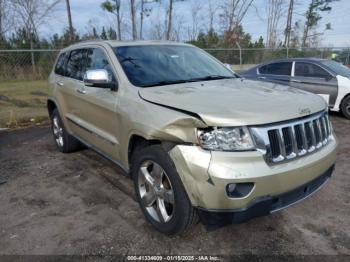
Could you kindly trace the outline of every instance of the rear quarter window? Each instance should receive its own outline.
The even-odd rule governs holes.
[[[59,75],[64,76],[65,72],[66,57],[66,53],[61,53],[58,58],[57,61],[56,66],[55,64],[55,68],[54,70],[55,74]]]

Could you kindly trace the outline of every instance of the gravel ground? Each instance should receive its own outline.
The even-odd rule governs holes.
[[[315,195],[299,204],[272,215],[255,219],[243,224],[233,225],[208,232],[200,223],[183,236],[168,237],[156,232],[145,220],[134,197],[132,182],[108,161],[89,150],[71,154],[61,154],[56,149],[48,127],[37,127],[14,131],[4,131],[0,133],[0,181],[7,182],[0,185],[0,254],[36,254],[77,255],[92,254],[100,256],[118,254],[177,254],[256,255],[287,254],[308,255],[314,254],[325,255],[350,255],[350,131],[350,121],[333,113],[331,120],[340,141],[336,171],[326,186]]]

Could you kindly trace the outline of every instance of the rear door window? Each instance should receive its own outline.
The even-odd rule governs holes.
[[[66,71],[66,76],[75,79],[83,81],[83,72],[82,68],[84,56],[85,49],[78,49],[76,50],[71,51],[67,64]]]
[[[289,76],[291,75],[292,63],[293,62],[280,62],[278,63],[273,63],[265,65],[259,68],[259,73],[262,74],[280,75]]]
[[[304,77],[324,78],[326,78],[330,76],[330,74],[325,70],[319,66],[314,64],[302,62],[296,62],[295,67],[295,76]]]
[[[55,74],[59,75],[64,76],[65,72],[66,55],[66,53],[62,53],[57,60],[57,61],[54,72],[55,72]]]

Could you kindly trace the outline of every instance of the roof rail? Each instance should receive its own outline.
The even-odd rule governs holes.
[[[96,38],[98,39],[90,39],[81,41],[74,43],[73,44],[73,45],[82,43],[95,42],[100,42],[109,41],[107,40],[100,39]]]

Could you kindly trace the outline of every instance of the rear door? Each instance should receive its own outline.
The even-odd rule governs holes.
[[[65,52],[64,52],[62,53],[61,53],[57,59],[57,61],[54,70],[54,74],[51,74],[49,80],[50,86],[54,88],[54,92],[58,92],[62,91],[59,89],[64,85],[63,80],[64,82],[65,71],[67,60],[69,53]]]
[[[271,82],[285,85],[289,85],[291,75],[292,67],[292,62],[275,62],[277,63],[272,63],[261,66],[258,70],[258,80]]]
[[[317,94],[324,98],[331,108],[334,106],[337,97],[338,91],[338,85],[336,77],[334,77],[325,69],[316,64],[308,62],[300,62],[296,61],[294,67],[294,71],[292,75],[291,82],[291,86],[307,91]]]
[[[56,83],[57,87],[56,97],[60,102],[61,115],[66,126],[71,133],[78,133],[79,131],[69,120],[68,116],[72,116],[77,118],[80,106],[79,102],[78,91],[80,89],[83,87],[81,66],[82,66],[81,62],[84,56],[85,49],[75,49],[67,53],[67,61],[64,70],[60,76],[55,79],[57,79]]]

